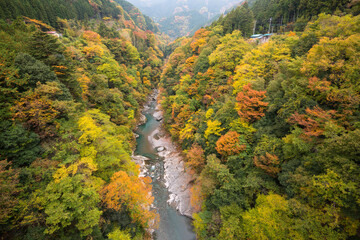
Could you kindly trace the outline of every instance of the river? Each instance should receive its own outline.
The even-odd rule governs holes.
[[[145,174],[151,177],[152,181],[154,201],[154,205],[160,217],[159,228],[154,233],[154,239],[163,240],[190,240],[197,239],[193,231],[192,220],[188,217],[182,215],[173,207],[168,204],[169,192],[165,185],[164,172],[164,158],[160,157],[152,142],[150,140],[153,135],[154,131],[161,129],[161,122],[156,120],[153,115],[156,108],[156,102],[155,98],[151,98],[143,112],[147,119],[146,123],[139,126],[136,133],[140,136],[137,139],[137,147],[134,154],[144,156],[149,159],[145,166],[147,170]]]

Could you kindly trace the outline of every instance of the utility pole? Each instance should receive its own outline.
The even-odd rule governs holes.
[[[269,28],[268,33],[270,33],[271,28],[271,24],[272,18],[270,18]]]
[[[255,20],[253,32],[253,36],[255,34],[256,28],[257,20]]]
[[[296,20],[298,20],[299,16],[299,9],[297,9],[297,16]]]

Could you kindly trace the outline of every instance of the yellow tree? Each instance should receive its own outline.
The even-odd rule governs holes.
[[[291,59],[290,54],[290,49],[284,41],[279,42],[273,41],[269,42],[261,45],[246,54],[240,63],[236,68],[236,73],[234,77],[234,92],[237,93],[246,85],[250,83],[254,83],[255,81],[262,80],[267,84],[279,70],[279,62],[284,61]]]
[[[224,37],[220,39],[221,44],[218,45],[216,49],[209,57],[209,63],[216,68],[222,69],[228,73],[225,74],[230,75],[235,69],[236,65],[240,62],[243,57],[250,49],[250,45],[244,40],[240,31],[236,30],[233,33],[225,35]]]
[[[209,136],[213,134],[214,135],[221,136],[221,131],[222,131],[225,129],[220,127],[222,123],[217,120],[211,121],[213,120],[208,120],[207,123],[207,129],[205,131],[204,136],[207,140]]]

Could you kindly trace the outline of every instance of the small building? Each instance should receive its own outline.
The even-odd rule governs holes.
[[[264,37],[270,38],[273,34],[274,33],[267,33],[269,34],[264,34]]]
[[[52,35],[59,38],[62,37],[62,34],[59,33],[55,31],[47,31],[46,33],[50,35]]]
[[[269,33],[267,34],[256,34],[251,36],[250,38],[250,42],[256,42],[260,44],[262,44],[268,41],[273,34],[274,33]]]
[[[256,39],[260,39],[265,35],[261,34],[256,34],[254,35],[253,35],[249,38]]]

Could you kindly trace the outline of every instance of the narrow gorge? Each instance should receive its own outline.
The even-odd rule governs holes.
[[[159,227],[154,234],[154,239],[158,239],[191,240],[196,238],[192,228],[192,223],[191,218],[193,211],[190,204],[190,185],[191,177],[186,172],[183,160],[175,144],[171,141],[171,137],[164,131],[162,124],[162,113],[160,106],[157,102],[158,90],[153,92],[143,110],[143,114],[141,124],[137,130],[137,147],[134,153],[133,160],[142,167],[140,176],[148,176],[152,179],[154,202],[153,206],[160,216]]]
[[[242,240],[325,239],[348,240],[360,239],[360,0],[200,0],[194,1],[140,0],[0,0],[0,240],[73,240]]]

